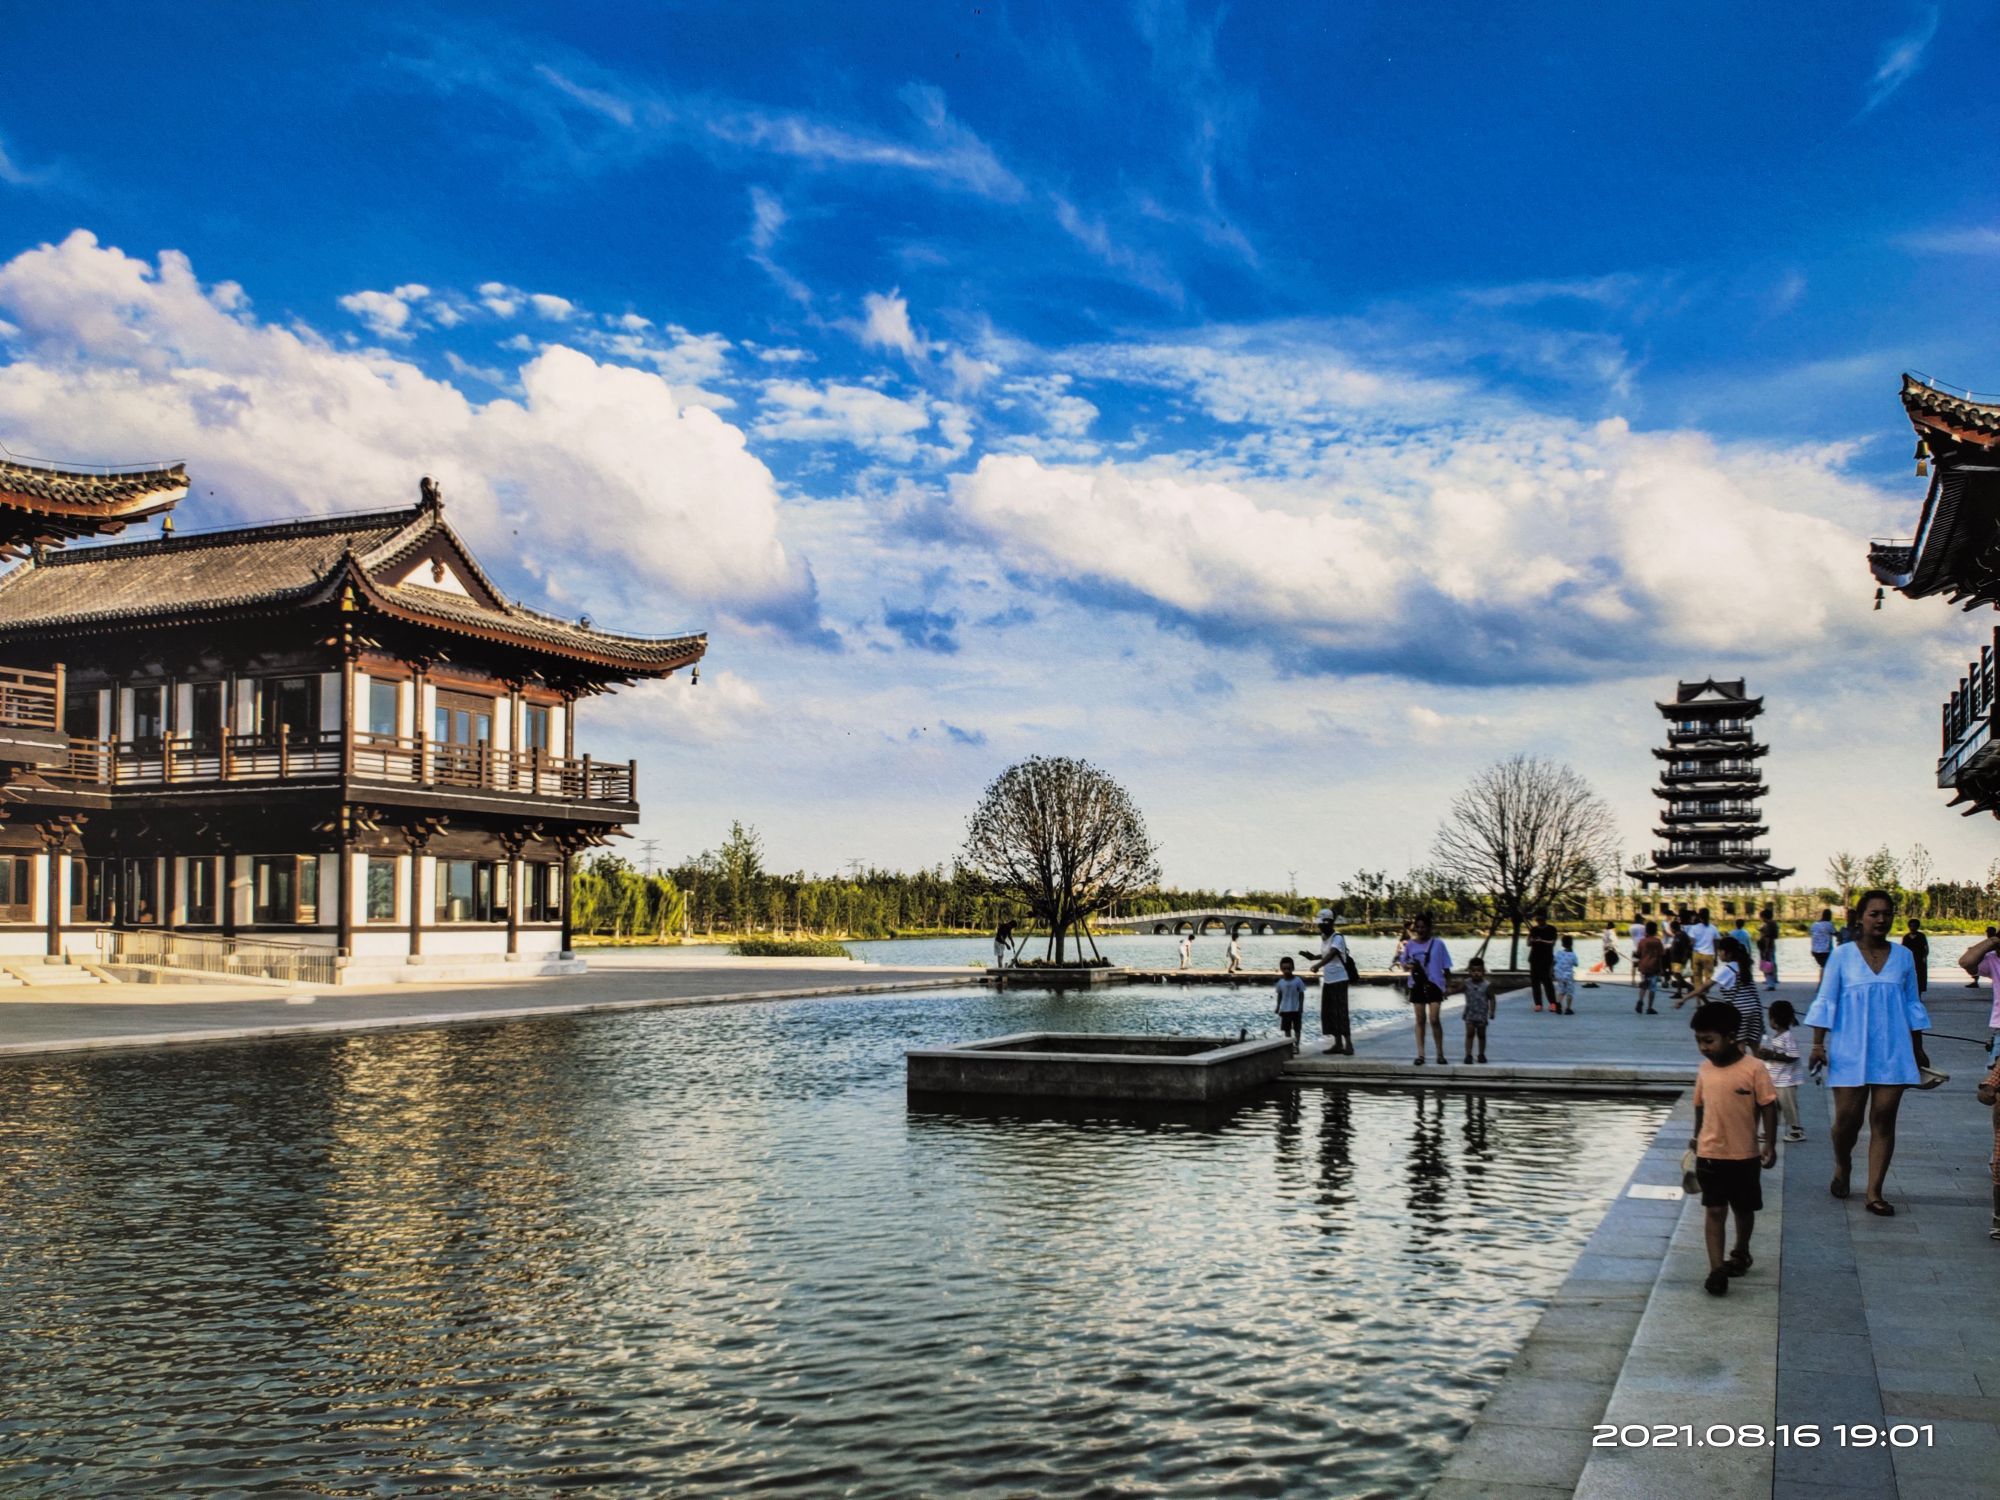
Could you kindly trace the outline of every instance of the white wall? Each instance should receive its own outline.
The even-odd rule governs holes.
[[[320,728],[322,732],[339,731],[343,720],[342,694],[343,686],[343,673],[320,673]]]

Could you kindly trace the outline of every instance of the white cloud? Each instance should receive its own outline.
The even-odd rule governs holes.
[[[773,381],[761,392],[764,408],[752,430],[759,438],[795,442],[843,442],[900,461],[915,459],[921,450],[914,435],[930,427],[932,417],[921,400],[904,400],[864,386],[835,382],[818,385],[795,381]]]
[[[482,303],[496,316],[503,319],[514,317],[521,304],[522,293],[502,282],[490,281],[481,285],[478,290]]]
[[[1871,111],[1881,105],[1918,71],[1938,28],[1939,16],[1937,9],[1931,7],[1916,30],[1889,43],[1870,82],[1864,112]]]
[[[2000,255],[2000,228],[1981,225],[1921,232],[1905,236],[1899,241],[1907,248],[1930,253],[1982,256]]]
[[[1140,610],[1209,641],[1266,651],[1287,667],[1312,671],[1384,671],[1432,681],[1584,681],[1648,670],[1679,670],[1690,658],[1786,662],[1838,659],[1845,649],[1899,628],[1869,615],[1863,532],[1880,499],[1836,470],[1840,454],[1723,448],[1696,434],[1636,434],[1617,421],[1585,426],[1523,417],[1516,425],[1443,438],[1430,450],[1353,448],[1324,455],[1319,477],[1263,482],[1214,478],[1171,458],[1132,465],[1060,466],[1025,456],[988,456],[951,484],[951,516],[1016,566],[1102,606]]]
[[[975,357],[953,348],[945,357],[945,364],[954,394],[978,393],[988,381],[1001,373],[1001,366],[991,360]]]
[[[568,299],[556,295],[543,293],[531,293],[526,300],[537,315],[546,320],[559,322],[569,320],[577,311],[576,305]]]
[[[4,140],[0,140],[0,183],[21,187],[36,185],[41,179],[40,174],[31,173],[21,166],[10,157]]]
[[[544,347],[518,369],[519,397],[475,404],[460,389],[380,350],[342,350],[307,329],[260,322],[231,283],[204,289],[184,255],[163,251],[156,267],[78,233],[0,265],[0,307],[17,326],[14,361],[0,366],[0,425],[53,452],[169,455],[187,460],[209,510],[255,518],[406,500],[423,473],[444,480],[452,519],[495,561],[539,573],[552,598],[588,605],[605,623],[640,630],[677,629],[718,612],[808,633],[818,631],[812,580],[781,539],[777,485],[736,428],[706,409],[684,406],[659,374],[600,362],[563,344]]]
[[[764,732],[770,718],[765,699],[755,685],[733,671],[722,670],[705,673],[697,685],[687,673],[639,683],[620,692],[616,713],[620,727],[639,730],[645,743],[713,744],[744,740]]]
[[[930,346],[912,327],[907,302],[897,289],[885,294],[869,293],[864,298],[865,318],[858,333],[863,347],[893,349],[913,361],[925,358]]]
[[[411,331],[413,304],[429,296],[429,287],[410,283],[388,292],[365,290],[342,296],[338,305],[362,320],[377,337],[407,342],[412,336]]]

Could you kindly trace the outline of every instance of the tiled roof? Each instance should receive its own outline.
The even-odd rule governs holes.
[[[350,547],[372,548],[394,533],[405,512],[394,516],[348,517],[77,548],[49,555],[39,563],[22,563],[0,578],[0,636],[26,629],[157,618],[257,604],[277,604],[318,591]]]
[[[116,512],[128,509],[138,502],[176,500],[188,489],[184,464],[94,473],[20,460],[8,455],[0,458],[0,499],[11,503],[40,501]]]
[[[1938,388],[1920,377],[1904,374],[1901,396],[1906,412],[1919,430],[1942,426],[1959,438],[1984,445],[2000,441],[2000,404],[1982,400],[1970,394],[1958,395]]]
[[[0,578],[0,637],[276,608],[331,595],[345,578],[355,578],[363,603],[408,621],[642,675],[661,673],[699,661],[707,646],[702,633],[649,638],[604,631],[506,601],[431,504],[417,507],[80,548],[19,565]],[[414,583],[382,581],[400,561],[441,534],[498,603]]]

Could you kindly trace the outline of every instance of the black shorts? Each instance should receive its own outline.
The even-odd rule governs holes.
[[[1303,1011],[1298,1011],[1278,1012],[1282,1035],[1296,1035],[1302,1033]]]
[[[1761,1184],[1762,1170],[1760,1158],[1744,1159],[1697,1159],[1696,1173],[1701,1192],[1701,1201],[1705,1207],[1725,1206],[1737,1210],[1758,1211],[1763,1208]]]

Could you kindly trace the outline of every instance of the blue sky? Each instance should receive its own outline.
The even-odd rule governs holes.
[[[16,452],[187,459],[199,482],[187,524],[401,501],[436,472],[458,523],[516,593],[640,630],[710,629],[705,678],[593,705],[597,753],[641,757],[649,835],[674,854],[714,843],[734,815],[760,824],[778,864],[947,860],[979,786],[1022,753],[1083,753],[1133,785],[1177,880],[1329,888],[1354,870],[1421,860],[1448,794],[1484,762],[1522,748],[1575,761],[1617,807],[1632,850],[1648,842],[1655,698],[1680,674],[1746,675],[1770,700],[1773,848],[1811,874],[1834,847],[1927,844],[1945,873],[1981,874],[2000,845],[1929,789],[1937,707],[1988,624],[1901,601],[1873,614],[1861,543],[1911,526],[1919,499],[1894,389],[1901,369],[1999,387],[2000,204],[1976,148],[1995,134],[1990,5],[1822,5],[1812,19],[1739,8],[1136,5],[767,5],[6,7],[10,82],[0,113],[0,436]]]

